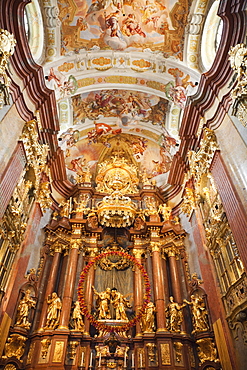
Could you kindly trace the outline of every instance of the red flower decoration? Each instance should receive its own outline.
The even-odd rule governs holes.
[[[91,323],[94,326],[101,331],[103,330],[109,332],[121,332],[128,331],[131,327],[135,326],[138,321],[140,320],[144,313],[147,305],[150,301],[151,294],[150,293],[151,290],[148,275],[144,268],[135,257],[132,256],[125,252],[117,251],[108,251],[101,254],[97,256],[90,262],[88,264],[83,270],[80,276],[78,287],[78,299],[80,303],[81,310],[83,313]],[[87,308],[84,297],[84,289],[83,284],[88,273],[91,267],[92,268],[99,260],[110,255],[118,255],[126,258],[133,262],[137,268],[141,271],[144,282],[145,288],[145,292],[144,296],[145,298],[142,306],[137,315],[131,320],[126,324],[122,326],[109,326],[100,322],[96,320],[94,316],[90,314]]]

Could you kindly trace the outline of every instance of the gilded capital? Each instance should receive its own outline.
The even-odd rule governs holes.
[[[70,244],[70,249],[78,249],[78,251],[82,243],[81,239],[71,239]]]
[[[141,258],[144,253],[145,255],[145,251],[144,249],[140,249],[134,248],[132,252],[134,253],[132,254],[136,257],[135,258],[139,259]]]
[[[152,253],[155,252],[160,252],[161,250],[161,243],[159,242],[155,242],[151,241],[150,244],[150,248]]]
[[[177,258],[180,253],[178,249],[176,247],[172,246],[169,247],[165,248],[164,247],[164,252],[166,253],[168,257],[175,257]]]

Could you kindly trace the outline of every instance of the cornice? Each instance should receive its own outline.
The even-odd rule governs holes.
[[[215,112],[205,125],[211,128],[217,128],[223,120],[231,104],[230,100],[229,93],[225,94],[218,102],[220,90],[227,86],[231,80],[233,72],[230,66],[229,58],[228,54],[230,47],[242,42],[245,39],[247,22],[245,9],[247,5],[247,1],[236,0],[229,0],[227,1],[222,1],[218,13],[224,22],[221,41],[215,60],[210,70],[206,73],[202,74],[196,94],[187,99],[188,103],[185,109],[179,134],[181,139],[179,151],[175,154],[169,176],[168,181],[171,184],[182,184],[184,173],[186,172],[188,164],[186,157],[189,150],[196,150],[200,141],[197,137],[197,131],[200,123],[200,119],[205,116],[206,111],[210,109],[215,103]]]

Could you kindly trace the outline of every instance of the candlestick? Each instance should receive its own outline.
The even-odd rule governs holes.
[[[127,361],[127,355],[125,351],[124,356],[124,366],[126,369]]]
[[[81,354],[81,365],[79,366],[83,366],[84,362],[84,350]]]
[[[93,354],[91,350],[90,357],[90,362],[89,367],[92,367]]]
[[[140,368],[142,368],[142,353],[140,353]]]
[[[101,365],[101,354],[100,352],[99,358],[99,362],[98,366],[100,369]]]
[[[134,353],[132,353],[132,368],[134,368]]]

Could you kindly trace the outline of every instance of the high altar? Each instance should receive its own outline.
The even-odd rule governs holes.
[[[45,227],[46,241],[42,251],[37,281],[35,271],[31,271],[21,292],[17,306],[15,323],[10,334],[5,357],[13,355],[13,351],[18,348],[20,361],[26,340],[30,342],[25,364],[21,365],[28,369],[58,368],[61,364],[66,369],[154,369],[166,367],[170,369],[196,369],[201,364],[206,369],[220,369],[205,292],[200,286],[202,282],[197,276],[189,271],[184,243],[186,233],[181,227],[179,219],[165,203],[154,182],[149,181],[145,174],[140,174],[134,158],[114,144],[106,153],[97,167],[95,182],[87,176],[79,178],[73,196],[61,203],[59,208],[53,212],[51,220]],[[35,295],[38,290],[40,294],[37,302]],[[32,336],[28,335],[32,324]]]

